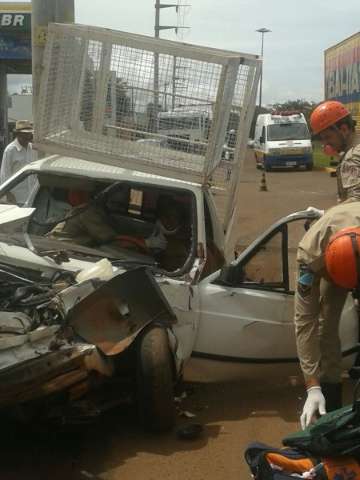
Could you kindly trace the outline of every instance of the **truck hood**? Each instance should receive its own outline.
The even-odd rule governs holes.
[[[32,251],[27,247],[14,243],[10,239],[5,242],[0,240],[0,263],[15,267],[18,267],[43,272],[50,275],[57,271],[68,271],[74,273],[90,268],[98,259],[94,259],[93,261],[70,258],[68,262],[58,263],[52,258],[48,256],[41,256],[38,252]],[[1,234],[3,232],[0,225]]]
[[[51,275],[55,271],[67,271],[75,273],[88,268],[101,259],[106,258],[112,262],[115,272],[129,267],[144,266],[154,267],[156,264],[154,260],[147,256],[136,252],[130,252],[125,249],[117,249],[116,251],[106,246],[102,249],[98,248],[90,248],[74,244],[69,242],[65,242],[44,237],[30,236],[27,243],[24,233],[20,231],[3,232],[2,226],[7,227],[6,225],[0,225],[0,263],[22,268],[44,272]]]

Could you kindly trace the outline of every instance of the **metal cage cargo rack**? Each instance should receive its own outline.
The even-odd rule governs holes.
[[[220,50],[94,27],[80,25],[50,24],[45,52],[35,136],[37,147],[49,153],[57,153],[197,183],[213,183],[229,192],[236,187],[236,174],[232,175],[230,170],[238,170],[246,149],[247,140],[254,109],[261,64],[258,56]]]

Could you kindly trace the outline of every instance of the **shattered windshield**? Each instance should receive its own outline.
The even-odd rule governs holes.
[[[39,172],[31,175],[31,187],[25,203],[18,202],[14,195],[24,181],[29,182],[29,178],[21,178],[7,189],[0,193],[0,233],[7,231],[4,226],[11,218],[11,212],[3,216],[3,227],[1,227],[1,203],[11,203],[36,209],[30,218],[25,218],[14,227],[10,232],[20,232],[15,241],[31,249],[31,242],[39,252],[56,249],[60,251],[71,252],[71,257],[88,258],[92,261],[96,258],[108,258],[113,261],[154,265],[168,272],[180,270],[186,263],[192,251],[193,237],[192,208],[193,196],[189,191],[170,190],[156,186],[140,185],[127,182],[112,182],[83,177],[68,177],[57,174]],[[28,236],[22,234],[25,228]]]

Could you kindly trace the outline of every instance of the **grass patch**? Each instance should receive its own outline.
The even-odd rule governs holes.
[[[313,158],[314,166],[317,167],[330,167],[330,165],[331,157],[328,156],[324,154],[322,145],[318,142],[313,142]]]

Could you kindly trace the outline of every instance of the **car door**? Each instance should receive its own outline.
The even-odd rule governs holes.
[[[294,375],[299,373],[296,350],[293,319],[295,278],[297,245],[304,232],[304,222],[314,221],[314,216],[304,211],[285,218],[273,226],[247,248],[233,264],[205,279],[200,284],[200,320],[198,334],[191,361],[186,372],[187,378],[195,380],[217,381],[232,380],[257,375]],[[353,300],[349,297],[341,323],[341,333],[344,350],[349,351],[356,346],[358,339],[358,322]]]

